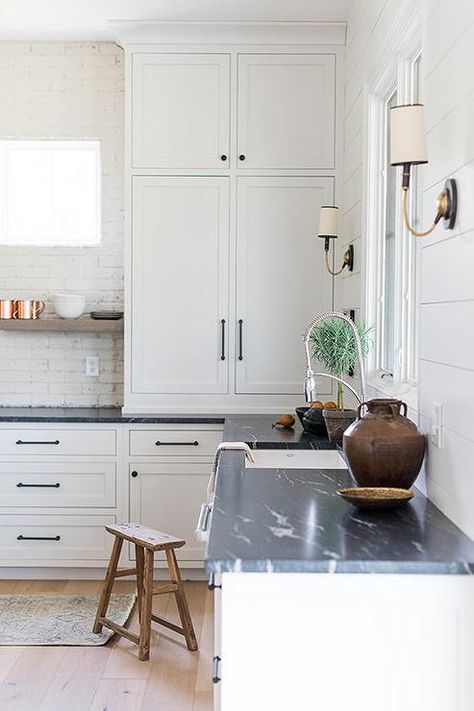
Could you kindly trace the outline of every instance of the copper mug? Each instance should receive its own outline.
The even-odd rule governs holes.
[[[2,299],[0,302],[0,319],[6,320],[15,318],[16,311],[17,309],[15,300]]]
[[[15,302],[16,308],[14,314],[14,318],[19,319],[37,319],[44,309],[46,304],[42,301],[36,300],[18,300]]]

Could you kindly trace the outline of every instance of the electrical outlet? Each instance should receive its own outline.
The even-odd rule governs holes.
[[[431,414],[431,418],[430,439],[432,445],[439,449],[443,448],[443,404],[434,403],[434,407]]]
[[[93,377],[99,377],[99,369],[100,365],[99,361],[99,357],[95,356],[91,356],[86,358],[85,367],[85,372],[86,376]]]

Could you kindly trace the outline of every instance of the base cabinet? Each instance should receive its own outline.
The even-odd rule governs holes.
[[[104,526],[124,521],[140,523],[184,539],[187,543],[177,554],[183,568],[203,569],[204,545],[196,542],[194,533],[201,505],[205,501],[214,453],[222,437],[222,426],[206,424],[185,425],[180,423],[171,425],[141,423],[109,425],[51,423],[0,426],[0,568],[25,567],[103,568],[107,566],[113,539]],[[124,545],[121,564],[125,567],[133,567],[134,551]],[[156,557],[159,568],[165,562]]]
[[[221,643],[219,668],[221,704],[217,711],[260,711],[264,709],[310,711],[321,709],[329,711],[421,711],[471,711],[474,707],[474,678],[472,674],[472,661],[474,654],[474,579],[469,575],[336,575],[289,573],[223,573],[222,580]]]
[[[206,492],[211,466],[207,463],[165,461],[167,462],[138,464],[131,462],[130,467],[130,519],[134,521],[183,539],[187,542],[186,546],[176,550],[177,559],[182,563],[202,564],[204,557],[204,545],[195,541],[194,531],[200,506],[206,498]],[[135,556],[133,547],[130,547],[130,557],[133,561]],[[160,565],[160,556],[156,555],[156,560]]]

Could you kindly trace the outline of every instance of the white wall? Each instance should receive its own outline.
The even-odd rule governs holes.
[[[474,3],[470,0],[457,0],[455,5],[438,0],[424,0],[424,91],[427,108],[428,138],[430,161],[424,172],[424,215],[432,214],[434,201],[446,178],[453,177],[458,181],[459,197],[459,214],[455,230],[448,232],[440,229],[422,243],[420,399],[423,424],[427,426],[434,403],[444,404],[444,447],[440,450],[430,447],[427,465],[427,487],[431,499],[470,535],[474,537],[474,480],[471,469],[474,451],[474,191]]]
[[[46,43],[0,42],[0,137],[98,138],[101,142],[102,176],[102,244],[97,247],[67,248],[0,247],[0,298],[37,298],[48,300],[52,291],[66,289],[87,294],[87,307],[123,308],[123,51],[112,43]],[[123,346],[121,337],[53,333],[8,333],[0,331],[0,406],[27,405],[109,405],[122,403]],[[85,377],[84,360],[87,355],[100,356],[101,372],[98,378]]]
[[[344,242],[354,241],[356,249],[356,270],[336,283],[338,306],[364,308],[364,240],[361,227],[363,220],[364,82],[370,83],[382,68],[386,57],[397,50],[398,33],[393,31],[408,13],[423,12],[423,44],[424,101],[427,109],[430,163],[423,169],[424,199],[424,222],[428,223],[434,213],[435,199],[447,176],[458,179],[460,209],[455,231],[448,232],[439,227],[434,235],[422,241],[421,276],[420,401],[421,424],[427,433],[434,403],[444,404],[444,447],[440,451],[430,444],[426,464],[426,486],[431,499],[470,535],[474,537],[474,479],[471,473],[471,462],[474,454],[474,279],[472,270],[474,262],[474,83],[474,3],[470,0],[460,0],[455,4],[439,0],[400,2],[396,0],[356,0],[349,24],[346,66],[344,135],[345,169],[345,185],[343,211]]]

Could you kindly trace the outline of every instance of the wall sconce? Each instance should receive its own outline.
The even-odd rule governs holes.
[[[444,189],[439,195],[437,201],[437,213],[431,227],[425,231],[417,231],[411,226],[408,211],[407,198],[410,182],[410,171],[412,165],[428,163],[424,106],[419,104],[395,106],[391,109],[390,120],[390,162],[392,166],[403,166],[402,199],[402,207],[404,222],[407,229],[413,236],[422,237],[431,234],[442,218],[446,229],[453,229],[456,221],[457,205],[457,188],[455,179],[447,179]]]
[[[329,257],[330,240],[334,240],[338,238],[338,207],[334,206],[322,206],[320,210],[320,219],[318,236],[326,241],[324,245],[327,271],[333,276],[338,276],[347,267],[348,271],[352,272],[354,264],[354,249],[352,244],[348,247],[343,256],[343,262],[341,268],[337,271],[333,271],[330,266]]]

